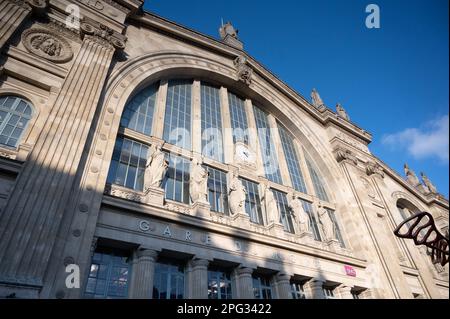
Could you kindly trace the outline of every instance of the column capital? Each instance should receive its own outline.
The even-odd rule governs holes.
[[[274,277],[276,282],[280,283],[283,282],[290,282],[291,276],[287,274],[283,273],[277,273]]]
[[[157,257],[159,253],[158,251],[150,249],[142,248],[141,248],[136,251],[136,255],[139,260],[143,260],[147,259],[151,261],[154,261]]]
[[[254,270],[252,268],[244,267],[239,267],[235,269],[236,274],[239,276],[245,275],[250,276],[252,275]]]
[[[189,261],[189,265],[193,268],[207,268],[209,264],[209,260],[197,258],[195,258]]]
[[[104,46],[113,48],[117,50],[123,50],[125,47],[126,37],[123,35],[96,21],[92,20],[88,18],[84,18],[80,25],[81,34],[83,39],[87,37],[93,41],[100,44]]]

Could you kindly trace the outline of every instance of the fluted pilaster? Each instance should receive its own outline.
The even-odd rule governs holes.
[[[155,261],[158,255],[157,251],[146,249],[141,249],[136,252],[133,264],[132,272],[132,276],[129,297],[135,299],[151,299],[153,294],[154,274],[155,265]]]
[[[188,287],[189,291],[189,299],[208,299],[208,272],[207,274],[208,269],[209,261],[204,259],[192,259],[188,265],[190,274],[189,275],[189,283]]]
[[[232,279],[234,288],[235,294],[234,298],[239,299],[254,299],[253,286],[253,282],[252,277],[253,269],[249,268],[238,268],[234,270]]]
[[[26,1],[22,0],[0,0],[0,49],[4,48],[3,47],[12,35],[21,25],[32,12],[32,8]]]
[[[286,274],[278,274],[274,276],[273,284],[276,294],[277,299],[292,299],[292,293],[290,283],[290,276]]]
[[[307,282],[304,286],[305,291],[307,295],[308,299],[325,299],[325,295],[323,291],[323,287],[324,281],[319,279],[311,279],[311,280]]]

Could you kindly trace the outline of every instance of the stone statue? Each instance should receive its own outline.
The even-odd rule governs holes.
[[[436,194],[438,194],[437,188],[433,185],[427,176],[422,172],[421,173],[422,179],[424,184],[428,189],[431,193]]]
[[[58,56],[61,54],[62,46],[56,39],[48,35],[40,35],[31,40],[31,45],[35,50],[40,50],[50,56]]]
[[[300,234],[301,233],[307,232],[311,232],[310,227],[310,218],[309,216],[304,209],[303,205],[300,199],[299,200],[293,192],[292,197],[292,198],[290,202],[290,208],[298,221]]]
[[[231,22],[228,22],[223,25],[222,26],[219,30],[220,35],[222,40],[226,38],[228,36],[230,36],[236,39],[238,39],[238,36],[239,30],[235,29]]]
[[[190,177],[190,195],[192,203],[201,202],[207,202],[208,188],[208,178],[209,174],[207,171],[195,157],[192,161],[192,165]]]
[[[228,197],[231,215],[239,214],[245,214],[245,204],[246,196],[247,192],[240,179],[239,179],[237,174],[234,174],[229,187],[229,193]]]
[[[319,205],[317,213],[318,213],[319,221],[320,224],[326,241],[336,239],[336,236],[334,224],[331,218],[327,209],[321,205]]]
[[[338,116],[348,121],[350,121],[350,119],[347,113],[343,107],[339,102],[336,106],[336,109]]]
[[[165,157],[164,153],[161,149],[161,145],[155,144],[157,145],[152,146],[150,154],[148,158],[146,166],[145,183],[145,189],[152,187],[160,188],[163,180],[165,176],[168,169],[169,164]]]
[[[239,55],[234,61],[234,65],[236,69],[238,80],[242,81],[248,85],[250,85],[252,81],[253,69],[249,66],[247,64],[247,58],[243,55]]]
[[[407,164],[405,164],[404,167],[405,174],[407,178],[407,182],[411,185],[415,187],[419,185],[420,185],[420,181],[415,172],[411,170]]]
[[[319,94],[315,88],[314,87],[311,93],[312,104],[317,108],[321,108],[325,106]]]
[[[278,210],[278,206],[273,193],[268,186],[265,186],[264,193],[264,200],[267,217],[267,220],[268,224],[274,223],[275,224],[280,224],[280,218]]]

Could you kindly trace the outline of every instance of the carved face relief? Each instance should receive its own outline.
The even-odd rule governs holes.
[[[72,59],[73,55],[72,49],[69,43],[62,37],[46,29],[32,28],[23,32],[22,37],[22,42],[26,49],[31,53],[53,62],[58,63],[64,63],[69,61]]]

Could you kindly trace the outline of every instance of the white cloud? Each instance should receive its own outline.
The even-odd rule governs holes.
[[[397,149],[405,149],[416,159],[421,159],[435,157],[448,164],[449,160],[449,115],[446,115],[426,123],[419,128],[408,128],[402,131],[392,134],[385,135],[382,140],[383,144],[394,147]]]

